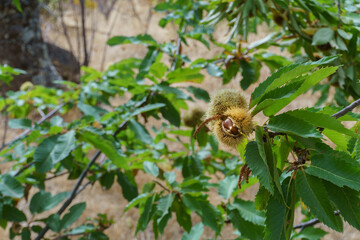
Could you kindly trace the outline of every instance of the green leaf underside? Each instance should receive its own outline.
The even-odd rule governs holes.
[[[182,237],[181,240],[199,240],[202,234],[204,229],[204,225],[201,223],[199,223],[190,229],[192,230],[189,233],[185,232]]]
[[[221,181],[219,181],[218,191],[221,196],[227,200],[230,198],[234,190],[237,186],[238,182],[238,177],[234,175],[227,176],[227,177]]]
[[[146,160],[143,164],[145,172],[155,177],[157,177],[159,174],[159,169],[154,163],[147,161]]]
[[[159,222],[165,217],[165,215],[169,213],[169,209],[172,205],[174,198],[174,194],[169,194],[164,197],[162,197],[159,201],[157,206],[157,210],[161,212],[161,217],[157,220],[159,224]]]
[[[254,175],[258,178],[261,184],[262,185],[273,194],[274,192],[274,187],[272,183],[272,180],[269,168],[260,155],[257,143],[253,141],[254,142],[249,142],[246,147],[245,158],[246,156],[246,162]]]
[[[296,182],[296,188],[297,192],[302,200],[309,208],[314,215],[322,222],[331,228],[338,231],[342,231],[342,223],[339,217],[334,215],[334,209],[328,200],[328,195],[324,186],[321,181],[317,178],[306,174],[302,171],[297,171]]]
[[[333,157],[329,154],[323,155],[325,154],[321,154],[312,156],[311,161],[311,166],[306,169],[305,172],[312,175],[329,181],[340,187],[346,186],[354,189],[358,191],[360,190],[360,169],[345,161],[340,158]]]

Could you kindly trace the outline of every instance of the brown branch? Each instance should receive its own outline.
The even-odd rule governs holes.
[[[28,134],[33,130],[31,129],[29,129],[23,132],[19,135],[9,142],[4,144],[0,147],[0,151],[6,147],[10,145],[16,141],[22,138]],[[46,120],[51,117],[61,109],[66,103],[63,103],[57,107],[50,112],[39,120],[37,123],[38,124],[40,124]]]
[[[293,226],[293,229],[300,229],[301,232],[304,228],[315,225],[316,224],[321,222],[316,218],[311,220],[310,220],[306,222]],[[335,210],[334,215],[340,215],[340,211],[336,211]]]
[[[161,183],[157,180],[156,179],[153,181],[165,190],[170,193],[171,191]]]
[[[95,154],[92,159],[85,168],[80,175],[78,180],[71,193],[71,194],[66,201],[58,211],[57,214],[60,215],[62,214],[75,198],[86,186],[90,184],[90,182],[87,183],[82,186],[81,185],[88,172],[91,167],[96,161],[101,154],[101,150],[98,150]],[[36,238],[35,240],[39,240],[43,238],[43,237],[49,229],[49,225],[46,225],[39,234]],[[124,121],[119,127],[119,129],[124,129],[127,125],[128,121]],[[115,133],[119,131],[116,131],[113,135],[113,137],[115,137]]]
[[[85,26],[85,0],[80,0],[81,14],[81,19],[82,35],[83,45],[84,55],[84,59],[83,64],[84,66],[88,66],[89,62],[88,56],[87,45],[86,31]]]
[[[75,54],[73,50],[73,47],[71,42],[70,37],[67,30],[67,27],[64,21],[63,10],[63,0],[60,0],[58,4],[59,8],[60,16],[60,20],[63,30],[64,35],[69,47],[70,52]]]
[[[110,28],[108,30],[106,34],[107,35],[107,39],[109,39],[112,33],[115,26],[118,22],[117,20],[119,16],[118,11],[115,11],[115,17],[113,19],[112,23],[110,24]],[[104,48],[102,56],[101,65],[100,69],[103,71],[104,69],[105,62],[107,54],[107,50],[108,46],[106,42],[104,44]],[[118,4],[117,10],[121,10],[120,9],[121,4]]]
[[[351,111],[356,107],[360,105],[360,99],[358,99],[343,109],[332,115],[332,117],[339,118],[343,116],[347,113]]]
[[[60,215],[62,214],[71,203],[77,195],[78,190],[80,187],[82,182],[86,176],[90,168],[95,162],[100,155],[101,155],[101,151],[99,150],[98,150],[93,157],[86,167],[82,172],[76,184],[71,193],[71,194],[66,201],[58,211],[57,214]],[[46,233],[49,229],[48,223],[42,230],[36,238],[36,240],[39,240],[43,238]]]
[[[52,176],[45,178],[45,181],[53,179],[67,174],[70,172],[65,171],[67,172],[63,172],[56,174],[55,174]]]
[[[33,161],[31,162],[30,162],[25,165],[20,169],[18,171],[15,175],[16,176],[20,175],[21,173],[32,166],[35,162]]]

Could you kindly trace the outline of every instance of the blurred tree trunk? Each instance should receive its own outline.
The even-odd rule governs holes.
[[[36,84],[40,84],[48,86],[52,85],[53,81],[61,78],[53,65],[51,61],[45,44],[43,40],[40,26],[39,9],[39,4],[38,0],[21,0],[22,13],[18,11],[12,3],[12,0],[0,0],[0,64],[7,64],[13,67],[19,68],[27,71],[26,75],[19,76],[15,81],[15,87],[18,87],[23,81],[31,81]]]

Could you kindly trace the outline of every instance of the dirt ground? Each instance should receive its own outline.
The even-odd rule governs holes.
[[[158,21],[165,15],[153,12],[149,16],[150,1],[144,0],[118,0],[107,20],[97,9],[88,11],[88,20],[86,25],[89,36],[93,34],[92,50],[90,66],[100,70],[119,60],[131,57],[137,57],[142,58],[146,53],[146,48],[138,45],[123,45],[109,48],[104,45],[109,36],[122,35],[132,36],[147,33],[153,36],[158,42],[175,41],[177,36],[175,27],[171,23],[164,29],[158,26]],[[87,217],[94,217],[99,213],[106,213],[109,217],[114,219],[115,223],[104,232],[113,240],[122,239],[154,239],[151,223],[146,231],[134,235],[138,218],[139,218],[137,210],[133,209],[123,214],[127,201],[122,195],[120,187],[116,184],[109,190],[105,191],[97,183],[95,185],[87,188],[76,199],[74,203],[86,201],[87,207],[77,224],[84,222]],[[46,40],[69,50],[69,44],[62,33],[60,19],[49,19],[43,22],[43,35]],[[184,53],[188,54],[190,59],[194,59],[199,56],[209,58],[221,53],[221,49],[212,46],[210,51],[199,42],[189,41],[189,46],[184,48]],[[206,75],[204,82],[198,86],[207,90],[211,93],[220,88],[234,88],[239,89],[240,76],[224,87],[219,79]],[[76,49],[77,24],[73,17],[76,14],[72,8],[66,8],[64,14],[64,22],[68,28],[72,47]],[[68,181],[65,176],[48,182],[46,190],[54,193],[71,190],[76,181]],[[360,239],[360,232],[345,223],[344,234],[338,233],[329,229],[330,233],[323,239]],[[164,234],[160,239],[180,239],[184,231],[178,226],[174,216],[169,222]],[[289,105],[286,109],[294,109],[313,106],[317,97],[307,93]],[[226,41],[226,24],[221,24],[216,29],[214,37],[220,41]],[[236,237],[231,226],[225,226],[219,239],[232,239]],[[254,185],[239,196],[244,199],[253,199],[258,187]],[[262,26],[257,35],[250,35],[249,42],[265,37],[268,33],[266,26]],[[136,180],[140,189],[143,184],[152,180],[148,175],[138,174]],[[211,239],[216,237],[213,231],[206,227],[201,239]],[[210,202],[217,203],[221,200],[215,189],[211,194]],[[271,72],[266,68],[262,68],[260,82],[267,78]],[[246,98],[250,100],[250,95],[256,86],[254,84],[244,94]],[[0,229],[0,239],[8,238],[7,230]],[[254,120],[261,125],[266,119],[260,115]],[[194,226],[201,219],[194,214],[192,218]],[[16,136],[16,132],[10,132],[7,137],[8,141]],[[22,200],[21,209],[27,209],[29,203]],[[2,172],[7,169],[9,165],[0,166]],[[302,219],[297,215],[295,225]],[[271,49],[271,51],[279,53],[279,49]],[[82,54],[76,50],[77,57]],[[200,103],[205,107],[206,103]]]

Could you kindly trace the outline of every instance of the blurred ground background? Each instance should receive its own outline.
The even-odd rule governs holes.
[[[103,70],[111,64],[129,57],[143,58],[146,53],[146,48],[139,45],[122,45],[114,47],[107,47],[106,42],[111,36],[120,35],[132,36],[146,33],[152,35],[156,41],[161,42],[176,41],[177,36],[175,26],[169,23],[165,28],[158,27],[158,22],[164,15],[151,10],[155,3],[149,0],[117,0],[110,9],[100,9],[99,5],[88,4],[86,16],[86,28],[89,38],[90,66],[98,70]],[[116,182],[110,190],[106,191],[96,184],[85,189],[76,199],[74,203],[86,201],[87,207],[84,213],[77,223],[83,223],[87,217],[94,217],[99,213],[106,213],[109,217],[114,219],[115,223],[104,232],[112,239],[154,239],[151,223],[146,231],[134,235],[138,218],[138,210],[132,209],[123,215],[123,211],[128,201],[123,198],[120,187]],[[54,15],[50,10],[42,9],[42,27],[44,40],[67,50],[73,49],[74,56],[82,60],[83,52],[78,46],[79,26],[79,8],[63,4],[63,22],[58,15]],[[210,51],[201,43],[194,41],[189,41],[189,46],[183,48],[183,53],[187,54],[192,60],[198,57],[209,58],[221,53],[221,49],[212,46]],[[222,86],[221,80],[208,75],[204,72],[206,77],[203,83],[197,86],[204,88],[211,94],[216,90],[222,88],[231,88],[240,89],[239,84],[241,77],[239,76],[226,86]],[[65,191],[71,191],[76,181],[69,181],[64,176],[48,181],[46,190],[55,193]],[[344,234],[335,232],[323,226],[322,227],[331,232],[323,239],[360,239],[360,233],[345,223]],[[158,239],[180,239],[184,231],[178,225],[174,216],[169,222],[164,234]],[[318,96],[307,93],[290,104],[286,110],[313,106]],[[220,41],[226,41],[227,24],[223,23],[216,27],[214,37]],[[271,72],[264,66],[261,71],[260,81],[248,89],[244,94],[246,98],[250,100],[250,95],[257,84],[267,78]],[[253,199],[259,186],[255,185],[243,192],[241,196],[244,200]],[[217,239],[232,239],[236,237],[231,226],[223,227],[222,235]],[[249,42],[265,37],[268,33],[267,26],[263,26],[259,28],[258,34],[249,36]],[[138,174],[136,180],[140,190],[143,184],[151,180],[148,175]],[[216,238],[213,231],[206,227],[202,239]],[[211,198],[211,203],[220,203],[221,200],[215,189]],[[8,239],[8,230],[0,229],[0,239]],[[75,119],[81,115],[75,112],[66,116],[67,120]],[[7,141],[12,139],[20,132],[10,131],[7,136]],[[0,167],[2,172],[6,171],[11,165],[3,163]],[[62,25],[64,24],[68,30],[68,38],[64,35]],[[20,202],[22,209],[28,209],[28,202]],[[193,214],[193,224],[195,225],[201,219]],[[261,124],[265,119],[260,116],[254,120]],[[272,48],[268,49],[275,53],[280,53],[279,49]],[[295,224],[301,221],[301,217],[296,217]],[[195,103],[206,107],[205,103]],[[178,145],[171,146],[176,149]],[[110,6],[109,1],[104,1]],[[119,98],[113,101],[121,101]],[[51,233],[46,236],[51,237]]]

